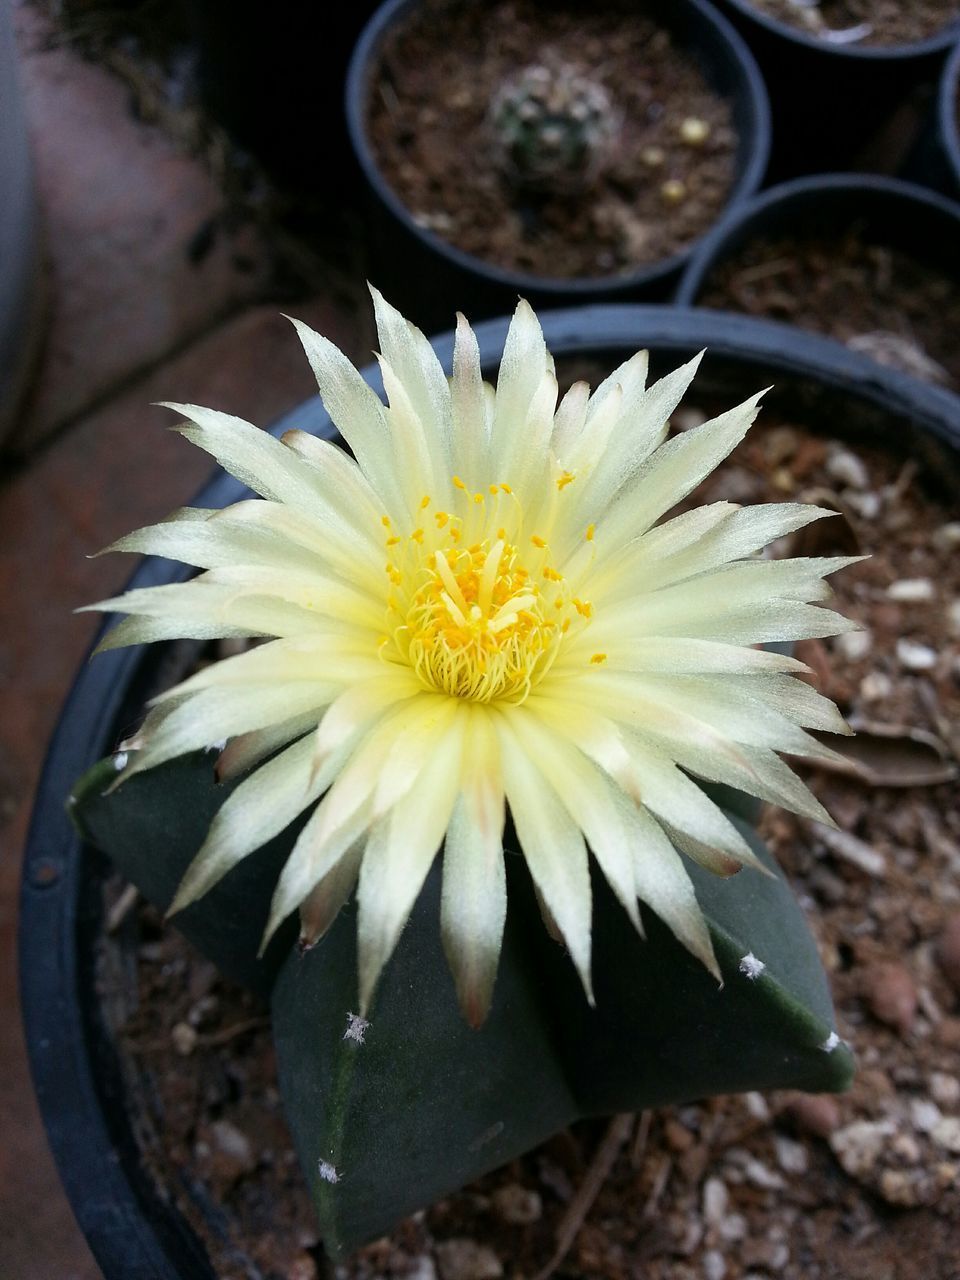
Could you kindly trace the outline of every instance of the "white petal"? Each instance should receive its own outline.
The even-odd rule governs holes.
[[[487,445],[488,439],[484,384],[482,378],[478,343],[475,334],[463,315],[458,312],[453,363],[453,377],[450,385],[454,425],[453,440],[452,472],[466,477],[467,485],[476,491],[487,478],[489,470]]]
[[[461,793],[452,813],[445,840],[441,910],[441,928],[444,948],[455,980],[460,1005],[470,1025],[477,1027],[485,1020],[491,1002],[506,913],[507,895],[502,840],[505,812],[504,795],[497,739],[485,710],[478,709],[467,720]]]
[[[591,949],[591,891],[587,853],[582,834],[543,775],[515,739],[508,713],[498,718],[506,793],[518,838],[535,884],[562,935],[582,982],[588,1001],[593,1003],[590,969]]]
[[[292,320],[316,378],[324,406],[353,453],[362,470],[391,514],[399,516],[403,506],[393,471],[392,451],[384,408],[377,396],[343,354],[325,338],[298,320]]]
[[[313,946],[322,938],[353,891],[357,881],[361,860],[366,844],[366,839],[361,839],[350,846],[333,868],[315,885],[300,906],[300,944],[304,947]]]
[[[439,737],[416,790],[406,794],[372,832],[362,861],[358,889],[358,952],[360,1011],[365,1015],[384,964],[391,955],[445,834],[458,793],[463,745],[463,719],[458,717],[444,735]]]

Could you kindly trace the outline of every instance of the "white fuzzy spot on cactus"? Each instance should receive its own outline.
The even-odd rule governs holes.
[[[318,1163],[318,1172],[321,1179],[331,1184],[337,1184],[340,1180],[340,1175],[333,1164],[321,1159]]]
[[[343,1035],[343,1040],[351,1041],[359,1045],[365,1043],[365,1034],[371,1023],[356,1013],[347,1012],[347,1027]]]
[[[118,751],[113,758],[113,765],[116,771],[120,772],[126,767],[128,760],[128,754],[124,751]]]
[[[227,743],[227,739],[223,739],[213,743],[208,747],[208,751],[212,752],[221,753],[226,747]]]
[[[838,1046],[841,1042],[839,1036],[835,1031],[831,1031],[820,1047],[825,1053],[832,1053]]]
[[[757,958],[752,952],[748,952],[739,962],[739,969],[749,980],[754,981],[765,971],[766,967],[765,963]]]

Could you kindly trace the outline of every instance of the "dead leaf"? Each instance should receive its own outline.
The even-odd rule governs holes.
[[[834,734],[812,734],[843,759],[813,762],[816,768],[856,779],[870,786],[902,788],[937,785],[955,780],[960,773],[945,744],[940,738],[926,730],[899,725],[890,725],[862,721],[850,721],[856,731],[854,737],[838,739]]]

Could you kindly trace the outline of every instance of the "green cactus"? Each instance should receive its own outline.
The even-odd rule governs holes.
[[[589,1008],[567,954],[546,935],[523,858],[507,855],[510,904],[492,1011],[482,1030],[472,1031],[461,1017],[443,960],[439,923],[439,873],[434,868],[385,973],[367,1023],[357,1018],[356,920],[349,905],[316,947],[301,955],[291,929],[276,938],[262,961],[255,960],[269,889],[300,828],[297,822],[178,917],[178,925],[199,949],[235,978],[270,993],[281,1086],[294,1140],[313,1193],[327,1250],[336,1257],[389,1229],[399,1218],[519,1154],[580,1117],[601,1115],[753,1088],[843,1089],[849,1081],[852,1057],[835,1035],[827,983],[801,912],[771,859],[739,812],[736,792],[720,800],[774,876],[747,871],[729,881],[689,866],[723,974],[722,988],[650,912],[644,911],[645,940],[640,939],[600,876],[593,877],[596,1008]],[[113,757],[94,767],[78,784],[71,809],[79,827],[155,905],[165,909],[210,820],[232,789],[215,781],[213,755],[201,752],[146,771],[107,791],[118,770]]]
[[[569,63],[545,62],[528,66],[502,83],[491,104],[490,119],[498,165],[506,178],[517,187],[552,191],[573,192],[589,187],[608,162],[618,133],[619,121],[608,91]]]

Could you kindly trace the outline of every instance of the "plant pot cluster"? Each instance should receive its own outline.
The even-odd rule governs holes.
[[[903,47],[833,42],[783,22],[759,0],[727,0],[730,22],[704,0],[675,0],[642,6],[663,36],[650,48],[675,54],[725,110],[727,188],[702,227],[662,257],[644,258],[644,235],[636,234],[637,260],[610,273],[541,274],[488,261],[452,242],[434,213],[409,209],[385,176],[371,134],[371,99],[379,94],[379,122],[400,117],[395,72],[384,73],[384,59],[398,61],[398,33],[417,13],[417,0],[387,0],[360,36],[346,80],[346,129],[369,192],[371,278],[429,332],[461,309],[473,318],[510,311],[519,292],[540,306],[564,305],[544,318],[548,348],[560,359],[610,368],[645,346],[656,364],[674,364],[706,346],[705,384],[726,399],[774,382],[773,409],[822,433],[866,441],[917,468],[925,482],[950,489],[960,477],[960,378],[952,352],[937,349],[904,319],[903,293],[911,290],[943,326],[946,307],[956,306],[960,209],[946,198],[902,182],[853,174],[804,178],[761,191],[773,142],[773,172],[786,172],[813,136],[815,167],[851,163],[870,124],[943,65],[950,36],[943,30]],[[106,933],[104,888],[110,871],[104,858],[80,838],[62,807],[74,779],[116,746],[152,692],[169,684],[196,653],[175,644],[109,652],[81,671],[54,738],[36,801],[22,888],[21,982],[33,1074],[51,1141],[71,1202],[105,1275],[208,1280],[229,1265],[260,1275],[234,1238],[234,1225],[195,1177],[182,1171],[174,1188],[160,1184],[144,1154],[145,1137],[155,1125],[155,1085],[124,1039],[122,1022],[98,978],[111,957],[121,972],[133,961]],[[522,179],[496,177],[522,228],[584,201],[569,172],[606,163],[580,132],[559,163],[560,194],[544,195],[543,168],[506,129],[542,111],[592,125],[599,152],[631,125],[607,85],[544,57],[508,76],[481,120],[487,130],[499,119],[509,164],[526,166]],[[939,102],[942,145],[960,185],[957,103],[960,44],[947,63]],[[704,119],[659,100],[647,103],[644,128],[667,118],[681,148],[705,156]],[[876,305],[850,317],[826,294],[817,319],[800,308],[816,272],[852,279],[849,296]],[[690,192],[670,187],[669,148],[644,139],[662,217]],[[276,435],[295,428],[334,440],[331,422],[316,398],[295,409],[272,429]],[[477,328],[484,371],[496,368],[507,323],[493,318]],[[220,473],[198,499],[200,506],[221,506],[245,496],[239,483]],[[137,587],[177,581],[186,571],[149,558],[130,582]],[[432,343],[449,373],[453,358],[453,334],[445,333]],[[567,117],[550,95],[562,91],[577,100]],[[457,7],[432,1],[439,16],[461,22]],[[676,306],[628,304],[666,298],[676,286]],[[363,376],[382,395],[380,371],[372,365]],[[764,79],[775,93],[773,134]],[[595,1112],[622,1109],[619,1094]],[[469,56],[489,56],[482,38]],[[896,315],[881,309],[885,287]]]

